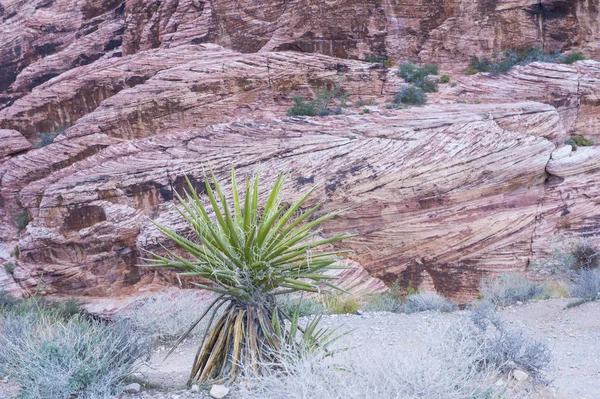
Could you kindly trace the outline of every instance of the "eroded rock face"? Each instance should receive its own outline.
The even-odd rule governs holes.
[[[183,226],[173,206],[173,191],[182,189],[184,173],[201,185],[203,168],[211,168],[224,179],[233,164],[241,175],[253,172],[260,163],[266,185],[274,179],[278,171],[290,171],[290,182],[284,195],[293,198],[313,184],[319,184],[313,201],[325,202],[324,211],[351,206],[352,210],[325,226],[325,234],[353,230],[361,234],[343,245],[356,251],[353,257],[373,275],[390,282],[400,278],[417,286],[423,280],[433,281],[436,290],[461,300],[476,292],[482,273],[523,269],[532,257],[531,243],[537,223],[556,224],[556,210],[564,205],[545,199],[547,174],[545,169],[555,145],[541,136],[561,134],[562,125],[554,124],[555,133],[539,121],[556,119],[555,108],[538,103],[522,103],[511,105],[452,105],[383,111],[376,114],[335,116],[315,119],[223,124],[190,131],[110,144],[95,154],[21,188],[18,199],[34,216],[19,244],[22,262],[19,269],[22,285],[34,284],[43,269],[45,281],[58,291],[92,295],[107,295],[132,289],[128,287],[154,279],[154,275],[135,267],[142,249],[155,250],[162,239],[147,217],[178,229]],[[7,173],[3,182],[18,181],[15,171]],[[537,134],[530,126],[545,126]],[[80,137],[82,145],[93,136]],[[68,144],[67,139],[52,146]]]
[[[481,73],[474,76],[454,76],[456,85],[440,93],[440,97],[444,99],[475,101],[493,103],[506,103],[509,98],[518,101],[539,101],[553,106],[557,108],[567,133],[575,135],[580,134],[597,139],[600,138],[600,109],[598,100],[600,96],[600,63],[593,61],[581,61],[573,65],[569,65],[550,63],[534,63],[524,66],[519,66],[514,68],[506,74],[496,75]],[[546,136],[550,140],[561,143],[568,137],[562,136],[552,137]]]
[[[41,84],[73,68],[92,63],[103,57],[119,57],[157,48],[166,49],[184,45],[214,43],[246,53],[288,50],[324,54],[341,58],[364,58],[371,55],[389,57],[395,61],[414,59],[445,64],[447,68],[464,67],[472,56],[510,49],[521,49],[538,46],[548,51],[582,50],[593,59],[599,57],[599,0],[546,0],[535,2],[528,0],[453,0],[441,2],[414,0],[407,2],[340,0],[329,2],[310,0],[271,0],[260,2],[233,0],[210,2],[198,0],[94,0],[29,0],[20,2],[4,0],[0,3],[0,27],[3,33],[0,39],[0,107],[5,106]]]

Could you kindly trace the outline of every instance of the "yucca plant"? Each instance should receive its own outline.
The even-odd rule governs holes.
[[[279,175],[263,207],[259,205],[259,174],[246,178],[245,197],[241,199],[237,188],[235,172],[232,168],[231,176],[232,200],[230,205],[213,173],[212,182],[205,176],[206,199],[212,209],[211,214],[187,177],[187,189],[183,197],[177,194],[180,205],[179,212],[193,230],[192,237],[185,237],[155,222],[162,233],[181,249],[182,255],[165,248],[166,254],[160,255],[152,253],[145,266],[180,269],[180,276],[200,277],[213,283],[193,283],[199,287],[217,293],[218,297],[179,340],[175,346],[181,342],[204,317],[210,317],[207,329],[201,341],[192,366],[189,383],[233,379],[244,369],[256,369],[258,364],[273,364],[279,351],[297,340],[316,344],[329,342],[331,334],[317,329],[318,319],[314,320],[304,329],[299,328],[297,314],[289,315],[277,307],[276,296],[301,291],[318,292],[322,286],[339,289],[327,280],[337,278],[322,273],[328,269],[342,268],[336,265],[336,256],[345,251],[313,252],[314,249],[353,236],[342,234],[327,238],[318,238],[319,231],[315,229],[322,223],[337,216],[341,211],[314,218],[319,205],[302,212],[301,208],[315,188],[309,190],[292,205],[283,204],[281,193],[286,177]]]

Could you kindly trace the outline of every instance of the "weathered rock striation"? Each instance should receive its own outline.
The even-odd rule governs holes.
[[[73,68],[93,63],[102,57],[118,57],[157,48],[165,49],[192,44],[214,43],[246,53],[288,50],[324,54],[340,58],[388,57],[396,61],[410,59],[442,63],[448,68],[465,66],[473,55],[538,46],[548,51],[581,50],[594,59],[600,56],[598,42],[600,33],[599,0],[476,0],[454,0],[439,2],[416,0],[397,2],[378,0],[367,3],[355,0],[339,0],[328,2],[309,0],[268,0],[260,3],[236,0],[209,2],[198,0],[94,0],[29,0],[20,2],[3,0],[0,5],[0,107],[5,106],[41,84]]]

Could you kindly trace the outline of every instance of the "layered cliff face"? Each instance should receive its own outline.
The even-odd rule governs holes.
[[[42,283],[47,293],[100,296],[126,294],[157,281],[170,279],[136,267],[143,251],[157,249],[162,240],[148,218],[182,229],[173,201],[174,192],[182,189],[184,173],[200,186],[205,168],[225,179],[232,165],[242,174],[262,169],[266,185],[282,170],[291,173],[286,195],[293,198],[313,184],[319,185],[313,201],[324,202],[323,212],[348,206],[352,210],[326,225],[324,233],[354,231],[361,234],[342,245],[355,251],[351,258],[374,278],[429,286],[459,301],[473,297],[483,276],[504,271],[521,271],[548,252],[547,238],[561,232],[591,237],[600,234],[600,146],[580,148],[574,153],[563,143],[575,134],[599,140],[600,63],[585,60],[573,65],[534,63],[497,76],[485,74],[465,76],[459,71],[473,54],[538,45],[550,50],[580,49],[593,58],[598,50],[598,1],[452,1],[368,2],[272,1],[260,3],[240,1],[29,1],[20,3],[0,0],[0,60],[0,260],[16,263],[12,276],[0,268],[0,286],[30,290]],[[444,70],[453,71],[453,85],[442,85],[423,108],[395,109],[383,106],[404,83],[390,67],[356,60],[372,54],[439,62]],[[293,95],[314,95],[316,88],[343,86],[350,103],[373,103],[366,114],[359,108],[342,109],[340,115],[310,118],[286,118]],[[363,290],[378,290],[383,286],[360,269],[344,277],[349,284]],[[45,136],[59,134],[52,143],[42,146]]]
[[[498,51],[539,46],[548,51],[580,49],[593,58],[599,56],[599,0],[452,0],[441,2],[426,0],[393,1],[379,0],[368,2],[353,0],[339,0],[328,2],[309,0],[271,0],[260,2],[233,0],[218,1],[184,0],[149,1],[143,0],[95,0],[33,0],[23,1],[1,0],[0,5],[0,89],[0,106],[69,69],[89,64],[103,57],[118,57],[156,48],[167,49],[182,45],[214,43],[245,53],[287,50],[324,54],[336,57],[362,59],[370,55],[387,56],[393,60],[415,59],[441,63],[449,67],[464,67],[472,55],[488,54]]]

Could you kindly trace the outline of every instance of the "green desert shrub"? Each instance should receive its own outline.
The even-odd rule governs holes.
[[[311,100],[299,96],[293,97],[293,106],[287,110],[287,116],[325,116],[333,114],[341,114],[341,108],[346,108],[346,101],[348,94],[342,87],[341,81],[331,90],[325,87],[320,88],[316,90],[316,98]],[[336,104],[337,102],[337,107],[333,108]]]
[[[546,290],[544,284],[532,282],[520,274],[516,273],[502,273],[498,278],[484,279],[481,284],[480,292],[484,300],[491,302],[495,305],[504,306],[510,305],[519,302],[525,302],[545,297]]]
[[[438,75],[438,66],[434,64],[425,64],[422,68],[411,62],[410,62],[400,64],[398,74],[401,77],[407,82],[419,88],[425,92],[433,92],[437,91],[436,83],[427,77],[430,75]]]
[[[396,105],[422,105],[426,103],[427,97],[424,91],[418,87],[413,85],[408,85],[410,86],[403,87],[400,91],[396,93],[394,97],[394,101]]]
[[[392,292],[387,292],[385,293],[375,294],[367,296],[364,304],[362,308],[364,311],[371,312],[398,312],[400,308],[400,299],[398,295]]]
[[[578,147],[593,146],[595,144],[593,140],[586,138],[582,136],[577,136],[575,137],[574,137],[570,140],[566,142],[566,144],[570,144],[572,147],[573,151],[576,151]]]
[[[361,308],[355,296],[347,294],[331,294],[329,295],[325,295],[322,300],[325,308],[328,314],[354,314]]]
[[[5,270],[7,274],[12,275],[14,272],[14,264],[11,262],[7,262],[3,264]]]
[[[371,63],[380,63],[384,65],[389,68],[392,66],[392,61],[386,56],[379,56],[374,54],[370,54],[365,57],[365,61]]]
[[[564,63],[567,64],[572,64],[578,61],[588,59],[580,52],[575,52],[569,54],[565,56]]]
[[[323,246],[348,238],[352,234],[341,234],[326,238],[319,238],[319,231],[314,229],[320,224],[337,216],[341,212],[334,212],[317,217],[318,204],[302,212],[301,208],[315,188],[309,190],[294,202],[284,202],[281,194],[287,176],[280,175],[276,180],[264,203],[259,205],[259,174],[246,179],[244,197],[240,196],[234,171],[232,169],[230,195],[226,196],[215,176],[204,178],[206,196],[201,197],[187,177],[188,189],[184,198],[177,194],[180,214],[194,234],[184,236],[156,223],[157,228],[186,255],[167,249],[165,254],[153,253],[146,261],[148,267],[175,268],[181,271],[180,276],[204,278],[213,284],[193,283],[200,288],[215,292],[218,296],[200,315],[188,331],[192,330],[206,315],[211,314],[206,331],[200,344],[198,354],[193,363],[189,383],[236,378],[244,367],[255,365],[259,362],[274,362],[273,354],[281,350],[282,346],[295,346],[298,339],[325,347],[331,335],[317,328],[319,317],[314,318],[301,334],[298,330],[299,311],[289,316],[277,306],[276,296],[298,292],[321,292],[323,288],[338,288],[328,281],[337,278],[322,273],[328,270],[338,268],[336,256],[344,251],[330,250],[326,252],[315,251]],[[175,346],[186,337],[187,333],[178,340]],[[210,214],[204,203],[210,203]]]
[[[285,314],[292,314],[296,311],[298,311],[300,317],[315,315],[325,314],[326,310],[322,302],[309,297],[289,295],[282,295],[277,297],[277,305]]]
[[[15,218],[15,222],[18,230],[20,232],[26,228],[29,222],[29,215],[27,211],[28,210],[22,209],[16,214]]]
[[[445,84],[449,83],[451,80],[451,76],[447,75],[442,75],[440,78],[440,83]]]
[[[491,59],[486,57],[478,58],[477,56],[473,56],[469,67],[466,72],[468,76],[480,72],[488,72],[494,74],[500,74],[508,72],[516,65],[526,65],[533,62],[543,62],[571,64],[579,60],[586,59],[581,53],[573,53],[566,55],[560,54],[559,52],[547,53],[538,47],[534,47],[521,51],[506,50],[500,54],[494,53]]]

